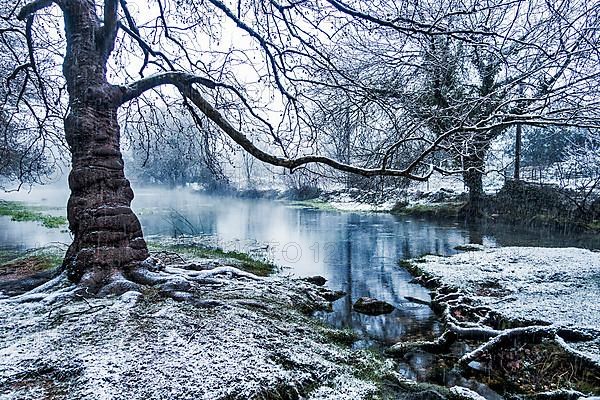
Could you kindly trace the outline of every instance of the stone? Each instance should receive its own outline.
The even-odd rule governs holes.
[[[312,276],[304,278],[304,280],[310,283],[314,284],[318,286],[324,286],[327,281],[327,279],[321,276],[315,275],[317,276]]]
[[[395,308],[394,306],[384,301],[383,301],[368,297],[361,297],[355,302],[353,306],[353,310],[359,313],[370,315],[377,315],[388,314],[392,312]]]
[[[325,291],[320,292],[320,295],[326,300],[331,302],[336,301],[345,296],[347,292],[341,291],[323,290]]]

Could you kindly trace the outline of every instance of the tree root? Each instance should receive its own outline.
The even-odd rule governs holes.
[[[410,352],[417,351],[423,351],[436,354],[449,351],[450,347],[457,339],[456,334],[449,330],[447,330],[439,337],[432,341],[425,341],[403,342],[396,343],[386,350],[387,354],[395,356],[402,356]]]
[[[488,355],[513,346],[517,343],[536,344],[546,340],[556,344],[580,371],[590,372],[600,377],[600,362],[573,348],[568,342],[585,342],[599,339],[600,331],[593,329],[580,329],[533,322],[527,325],[505,329],[499,329],[501,318],[487,307],[481,307],[471,304],[472,300],[460,291],[440,284],[437,280],[423,275],[420,280],[431,289],[435,289],[431,294],[432,298],[430,306],[441,318],[445,325],[445,330],[437,339],[429,341],[401,342],[393,345],[387,350],[387,354],[397,357],[401,357],[410,352],[423,351],[434,354],[447,353],[456,341],[463,340],[482,342],[480,346],[459,358],[455,365],[455,371],[460,374],[468,371],[470,363]],[[550,392],[546,392],[527,397],[533,399],[570,399],[582,397],[581,393],[569,390],[558,390]]]
[[[544,326],[530,326],[532,327],[516,328],[506,330],[492,338],[484,344],[471,352],[466,354],[459,359],[457,366],[462,369],[466,368],[469,363],[481,357],[484,353],[488,353],[503,347],[508,346],[517,341],[531,343],[538,343],[543,339],[551,339],[555,337],[556,333],[556,328]]]
[[[165,265],[158,259],[150,257],[134,268],[127,270],[89,270],[82,277],[81,282],[77,285],[69,282],[67,274],[63,273],[50,281],[24,294],[0,300],[0,302],[29,302],[40,301],[50,305],[58,303],[64,305],[74,301],[84,301],[88,298],[111,296],[119,296],[127,302],[138,299],[145,292],[179,301],[185,301],[197,307],[204,308],[218,307],[225,304],[217,300],[200,298],[194,292],[229,285],[233,278],[236,282],[234,291],[243,290],[249,281],[264,281],[264,278],[228,265],[220,265],[211,269],[201,269],[195,264],[187,264]],[[329,309],[332,301],[339,299],[345,293],[332,291],[308,282],[303,282],[298,292],[305,294],[306,298],[296,298],[302,310]],[[158,290],[148,292],[146,289],[151,287]]]
[[[558,389],[560,390],[557,390],[539,393],[528,397],[528,399],[533,400],[575,400],[584,399],[587,397],[583,393],[573,390]]]

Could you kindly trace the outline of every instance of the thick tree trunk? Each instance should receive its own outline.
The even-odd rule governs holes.
[[[68,45],[63,67],[69,93],[70,112],[65,122],[65,135],[72,154],[72,170],[69,176],[71,194],[67,208],[69,227],[75,238],[68,250],[63,264],[71,280],[82,285],[92,291],[122,292],[134,288],[134,284],[126,279],[128,272],[149,256],[140,223],[130,207],[134,195],[129,182],[124,176],[123,161],[120,150],[120,134],[117,116],[120,92],[119,88],[108,83],[106,79],[106,62],[108,55],[99,42],[101,29],[93,3],[85,0],[71,0],[63,7]]]
[[[469,219],[473,219],[480,218],[483,214],[484,202],[483,177],[484,165],[483,158],[476,155],[472,157],[463,159],[464,165],[463,180],[468,189],[469,193],[468,202],[464,209],[465,216]]]

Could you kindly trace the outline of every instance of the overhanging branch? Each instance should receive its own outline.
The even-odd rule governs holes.
[[[293,159],[280,157],[267,153],[254,145],[245,135],[230,124],[219,111],[214,108],[191,84],[186,85],[176,85],[183,95],[187,98],[210,120],[225,132],[233,141],[239,145],[250,154],[259,160],[272,165],[286,168],[292,170],[304,165],[314,163],[324,164],[338,170],[368,177],[379,176],[387,176],[406,177],[415,180],[422,181],[426,181],[433,172],[435,168],[431,166],[429,172],[423,175],[414,175],[410,169],[400,170],[380,168],[363,168],[339,162],[328,157],[318,155],[298,157]]]
[[[22,7],[17,17],[20,21],[24,21],[27,17],[51,5],[56,1],[53,0],[36,0],[30,3],[29,3]]]
[[[147,91],[162,85],[170,84],[178,87],[182,85],[190,85],[194,83],[198,83],[212,89],[218,85],[213,81],[206,78],[184,72],[166,72],[153,75],[139,80],[129,85],[122,88],[123,92],[120,104],[123,104],[141,95]]]

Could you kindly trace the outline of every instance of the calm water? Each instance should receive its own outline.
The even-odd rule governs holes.
[[[368,342],[372,340],[388,343],[397,341],[401,336],[435,332],[440,329],[429,307],[405,301],[405,296],[429,299],[427,290],[409,282],[411,278],[407,272],[398,267],[398,260],[430,254],[454,255],[456,245],[473,242],[494,246],[523,245],[600,248],[600,238],[518,229],[506,226],[478,226],[470,228],[457,223],[443,223],[381,213],[360,213],[336,212],[294,207],[284,202],[227,198],[195,194],[182,190],[142,189],[137,191],[133,206],[140,217],[146,235],[168,237],[187,235],[211,237],[220,247],[248,251],[261,247],[273,261],[285,267],[280,273],[304,276],[321,275],[327,278],[329,287],[347,292],[347,296],[335,303],[333,312],[319,316],[336,327],[354,328]],[[0,246],[5,250],[22,250],[45,245],[52,242],[70,242],[69,232],[44,228],[35,223],[11,222],[8,217],[0,217]],[[61,188],[27,193],[1,195],[5,199],[16,199],[57,208],[54,213],[63,214],[68,194]],[[352,312],[352,303],[361,296],[370,296],[392,303],[398,309],[387,316],[370,317]]]

